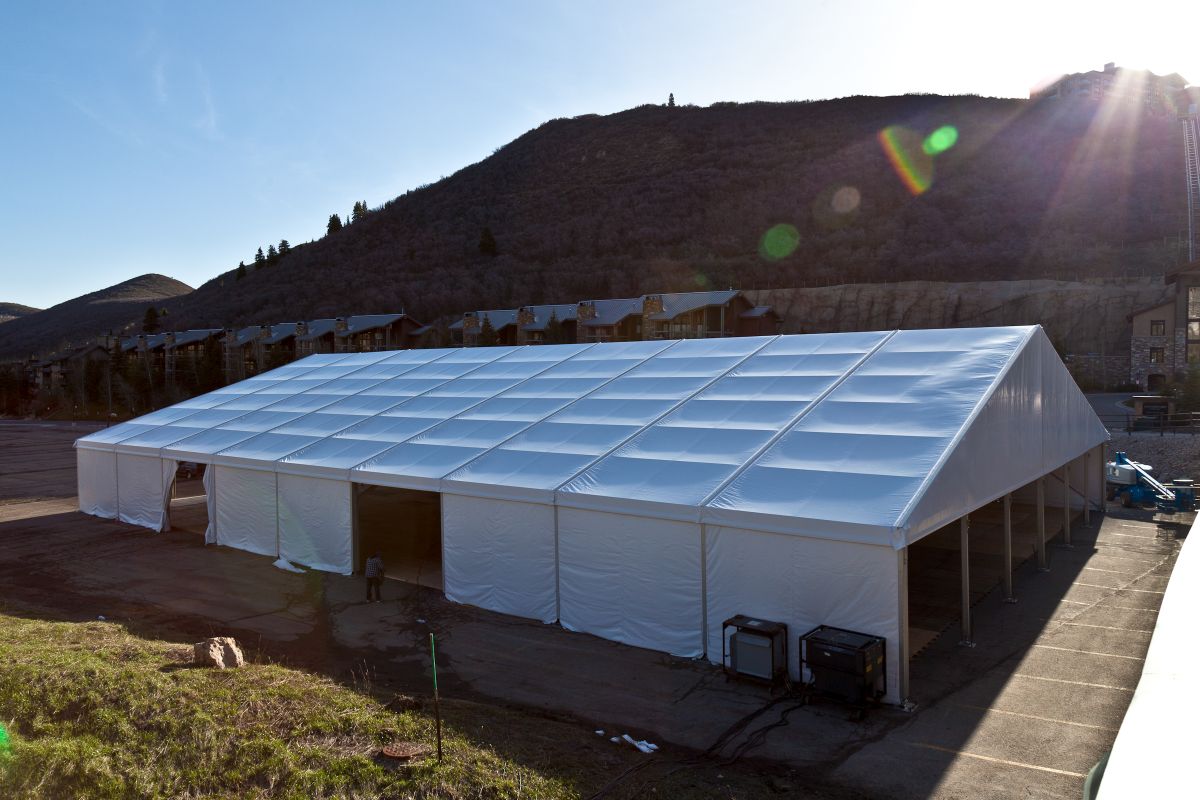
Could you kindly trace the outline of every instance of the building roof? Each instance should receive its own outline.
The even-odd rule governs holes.
[[[1132,321],[1135,316],[1152,311],[1169,307],[1173,305],[1175,301],[1173,300],[1168,300],[1153,305],[1140,308],[1133,311],[1125,317],[1127,321]]]
[[[480,317],[480,325],[483,318],[489,319],[494,330],[498,331],[510,325],[516,325],[518,309],[502,309],[500,310],[485,310],[470,312]],[[464,321],[461,317],[448,327],[452,330],[461,330],[464,326]]]
[[[173,348],[184,346],[209,339],[222,333],[222,329],[190,329],[185,331],[175,333]]]
[[[335,331],[337,322],[337,318],[326,318],[306,322],[308,330],[306,334],[297,336],[297,341],[310,341]]]
[[[388,326],[405,317],[405,313],[393,314],[363,315],[347,317],[347,330],[335,334],[340,337],[346,337],[357,334]]]
[[[144,334],[122,339],[121,344],[121,348],[123,352],[133,350],[138,348],[140,342],[144,336],[147,350],[154,350],[164,346],[166,333],[157,333],[155,334]]]
[[[758,318],[763,317],[770,313],[774,313],[772,306],[756,306],[743,312],[738,316],[741,318]]]
[[[595,317],[581,323],[587,327],[600,327],[617,325],[630,316],[640,315],[643,307],[643,298],[639,298],[597,300],[591,301],[596,311]]]
[[[673,293],[660,295],[662,299],[664,311],[650,316],[650,320],[661,321],[669,321],[682,314],[704,308],[723,305],[729,302],[740,294],[736,289],[725,291],[694,292],[686,293]]]
[[[534,323],[523,325],[522,329],[526,331],[544,331],[552,315],[556,316],[559,322],[572,321],[576,320],[578,304],[560,304],[556,305],[547,305],[527,306],[522,308],[534,314]]]
[[[379,485],[515,500],[900,548],[1107,441],[1107,432],[1073,381],[1040,326],[821,334],[521,347],[436,349],[313,356],[77,440],[76,447]]]

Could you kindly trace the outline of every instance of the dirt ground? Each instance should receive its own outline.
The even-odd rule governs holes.
[[[664,757],[693,756],[745,721],[718,755],[723,760],[745,751],[736,769],[761,769],[775,777],[763,781],[763,795],[941,798],[1078,798],[1085,774],[1110,746],[1138,679],[1159,603],[1178,549],[1179,528],[1137,513],[1093,515],[1091,525],[1073,522],[1073,547],[1052,546],[1050,572],[1040,573],[1028,560],[1016,571],[1017,604],[1003,603],[981,568],[974,611],[976,647],[960,647],[956,624],[933,636],[912,663],[912,694],[917,709],[881,708],[859,720],[839,706],[821,703],[800,706],[756,686],[727,682],[715,667],[448,602],[435,590],[389,580],[382,604],[367,605],[363,579],[312,572],[297,575],[272,567],[271,559],[204,544],[201,535],[185,529],[159,534],[77,512],[71,443],[86,428],[0,422],[0,577],[5,605],[52,618],[117,620],[138,632],[186,642],[206,635],[234,635],[254,651],[352,683],[366,673],[375,685],[419,696],[429,687],[428,635],[437,633],[443,693],[577,722],[582,731],[625,732],[660,744]],[[985,509],[976,532],[980,563],[994,565],[996,546]],[[953,568],[934,553],[927,580],[954,581]],[[946,628],[945,604],[931,589],[929,619]],[[1022,517],[1018,542],[1028,542],[1028,520]],[[504,732],[480,732],[502,744]],[[731,796],[715,785],[713,797]]]

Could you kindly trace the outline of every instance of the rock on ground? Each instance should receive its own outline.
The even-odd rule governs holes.
[[[1113,432],[1107,451],[1109,460],[1116,451],[1124,451],[1132,460],[1153,466],[1153,476],[1162,481],[1185,477],[1200,482],[1200,435],[1141,432],[1128,434]]]
[[[244,665],[244,656],[236,640],[230,637],[213,637],[194,644],[194,664],[204,666],[213,666],[220,669],[240,667]]]

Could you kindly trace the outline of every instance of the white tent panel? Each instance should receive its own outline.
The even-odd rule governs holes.
[[[255,432],[215,428],[197,433],[163,448],[161,452],[164,457],[170,457],[182,461],[194,461],[209,463],[214,454],[255,436]]]
[[[79,506],[81,512],[107,519],[116,519],[118,512],[117,471],[116,456],[113,452],[81,447],[77,449],[77,479]]]
[[[577,494],[696,507],[805,410],[851,368],[885,340],[886,333],[827,334],[778,338],[768,343],[704,389],[560,489],[563,494]]]
[[[775,530],[781,523],[795,533],[833,536],[902,547],[905,539],[894,532],[895,526],[1004,367],[1031,334],[1033,328],[994,328],[990,329],[898,331],[893,335],[710,501],[703,518],[712,523]]]
[[[156,456],[130,455],[121,453],[117,455],[118,512],[120,521],[158,531],[162,530],[165,514],[162,482],[163,478],[162,459]]]
[[[228,466],[242,466],[261,469],[273,469],[273,462],[287,455],[319,441],[319,437],[298,435],[280,434],[268,432],[260,434],[219,452],[212,457],[212,462]]]
[[[787,624],[789,673],[794,681],[800,679],[798,637],[822,623],[886,638],[888,701],[899,701],[900,638],[898,604],[899,559],[903,555],[886,545],[877,546],[714,526],[706,526],[707,658],[719,664],[722,657],[722,622],[738,614]]]
[[[278,556],[276,513],[277,509],[276,476],[270,472],[214,465],[207,470],[212,473],[215,486],[215,543],[261,555]]]
[[[352,541],[353,537],[352,484],[342,481],[292,475],[280,473],[278,477],[278,493],[279,555],[290,561],[315,569],[344,574],[352,573]]]
[[[560,621],[567,629],[590,633],[600,637],[686,657],[701,656],[703,649],[703,612],[700,526],[696,524],[568,508],[559,508],[559,530]]]
[[[444,592],[449,600],[548,623],[557,620],[556,554],[555,549],[555,510],[549,505],[506,501],[447,494],[442,496]]]
[[[1040,328],[1033,328],[1028,343],[997,378],[996,385],[968,426],[963,424],[961,435],[938,468],[930,470],[926,488],[918,495],[905,525],[910,542],[993,500],[1026,485],[1032,476],[1048,473],[1108,439],[1108,433],[1094,414]],[[1073,488],[1081,491],[1086,479],[1092,484],[1090,497],[1097,498],[1098,466],[1085,476],[1082,458],[1071,467]],[[1061,501],[1061,484],[1052,476],[1047,478],[1047,500],[1057,506]],[[1082,497],[1074,496],[1073,505],[1082,507]]]

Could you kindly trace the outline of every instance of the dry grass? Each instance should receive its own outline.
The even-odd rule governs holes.
[[[249,662],[242,669],[221,671],[191,667],[191,648],[140,638],[111,622],[54,622],[4,614],[0,609],[0,798],[439,798],[449,800],[520,798],[587,798],[606,786],[605,800],[639,797],[744,799],[781,796],[780,780],[747,767],[698,763],[686,755],[649,757],[614,744],[573,722],[473,702],[443,701],[445,759],[402,764],[380,756],[382,746],[399,741],[434,744],[432,705],[418,698],[376,696],[367,670],[349,687],[321,676],[275,664]]]

